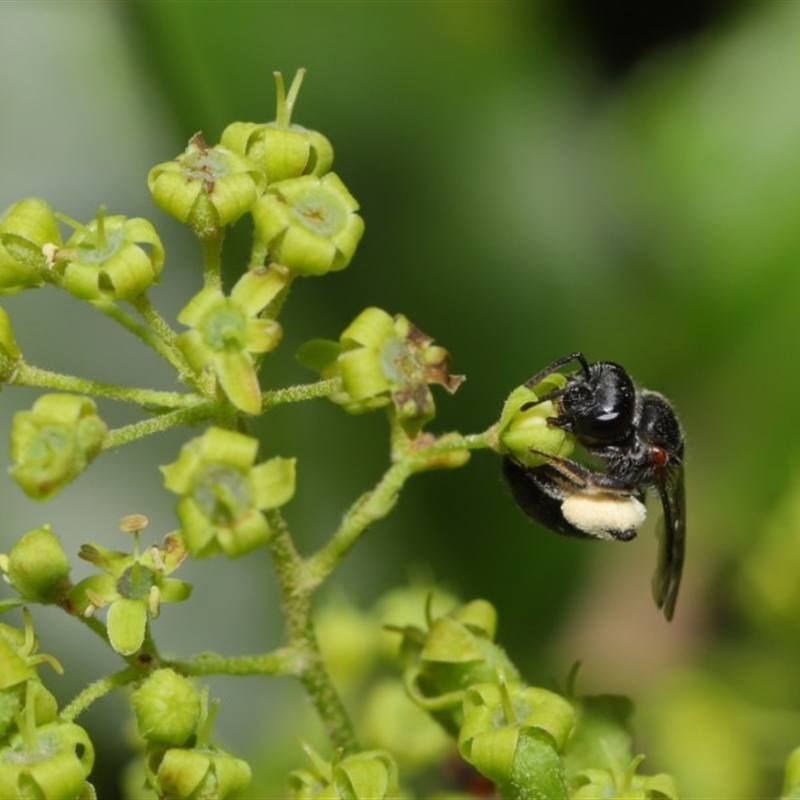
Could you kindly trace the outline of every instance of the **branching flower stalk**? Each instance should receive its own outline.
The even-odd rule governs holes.
[[[150,288],[159,281],[167,254],[150,221],[99,212],[86,225],[68,219],[35,197],[17,202],[0,218],[0,295],[50,286],[97,309],[172,366],[181,391],[163,391],[101,382],[42,369],[24,359],[7,312],[0,305],[0,383],[48,390],[11,419],[11,476],[32,500],[45,501],[64,490],[108,451],[176,427],[193,428],[172,462],[161,466],[165,488],[174,495],[178,529],[145,543],[146,516],[129,514],[116,533],[86,527],[100,540],[83,543],[77,556],[91,566],[90,574],[73,583],[70,559],[49,523],[24,533],[0,555],[0,569],[14,596],[0,599],[0,612],[51,604],[87,627],[121,658],[124,668],[91,682],[60,710],[38,670],[55,659],[38,653],[30,612],[24,612],[24,629],[0,622],[0,797],[93,798],[94,749],[89,734],[74,721],[101,698],[126,687],[140,740],[139,764],[143,782],[153,796],[175,798],[244,796],[253,775],[247,763],[212,743],[216,703],[194,679],[212,675],[288,677],[300,682],[328,737],[328,756],[301,744],[311,766],[292,770],[287,784],[294,798],[392,798],[400,796],[402,745],[372,747],[375,732],[358,708],[366,693],[348,684],[377,664],[384,622],[373,619],[330,634],[331,615],[318,596],[363,536],[393,511],[411,475],[464,466],[474,450],[538,452],[572,444],[566,431],[549,428],[546,413],[520,413],[538,405],[531,389],[508,399],[499,420],[480,434],[432,433],[428,427],[436,417],[435,392],[455,393],[465,378],[450,373],[450,354],[404,316],[370,306],[345,325],[337,340],[315,339],[301,346],[297,360],[318,374],[317,380],[269,389],[270,353],[281,345],[283,329],[278,317],[296,280],[322,277],[350,265],[365,229],[358,202],[332,168],[334,150],[325,136],[291,122],[304,71],[299,70],[288,91],[276,73],[277,109],[272,123],[233,122],[215,146],[196,133],[180,155],[149,170],[148,183],[155,204],[197,235],[201,254],[194,296],[186,299],[174,328],[151,303]],[[576,715],[577,700],[525,685],[518,670],[495,641],[496,613],[487,601],[472,601],[436,618],[428,601],[425,629],[391,623],[402,642],[403,680],[396,676],[389,694],[400,689],[440,727],[408,734],[403,710],[394,705],[373,715],[390,734],[431,743],[425,768],[433,772],[454,748],[505,797],[611,797],[618,790],[637,797],[667,800],[678,796],[669,776],[643,777],[618,708],[597,721],[588,706]],[[299,552],[288,523],[296,484],[308,474],[299,459],[276,454],[249,433],[252,419],[279,406],[315,400],[331,402],[347,414],[386,413],[389,463],[376,485],[355,499],[320,547],[306,556]],[[267,548],[280,588],[286,636],[280,647],[256,654],[200,653],[166,658],[157,640],[158,618],[170,603],[190,601],[193,585],[173,575],[186,559],[243,558]],[[254,232],[249,262],[229,287],[223,286],[223,248],[228,227],[249,214]],[[142,410],[141,419],[110,430],[92,398],[130,403]],[[586,719],[609,731],[616,750],[606,758],[587,744]],[[355,661],[340,657],[353,641],[362,642]],[[65,242],[58,221],[73,228]],[[453,741],[439,749],[445,731]]]

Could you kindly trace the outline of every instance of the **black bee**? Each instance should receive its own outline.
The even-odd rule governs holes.
[[[647,490],[655,489],[661,501],[664,522],[658,564],[653,581],[653,597],[669,621],[673,617],[684,561],[686,525],[683,464],[684,442],[680,424],[670,403],[660,393],[636,388],[626,370],[613,362],[588,363],[582,353],[574,353],[556,360],[525,383],[533,388],[548,375],[575,360],[581,368],[568,376],[565,386],[547,393],[525,407],[552,400],[558,413],[547,422],[573,434],[586,451],[600,461],[601,469],[592,469],[579,462],[542,453],[545,464],[528,468],[509,455],[504,457],[503,474],[519,507],[530,517],[555,532],[570,536],[628,541],[634,538],[645,516],[644,500]]]

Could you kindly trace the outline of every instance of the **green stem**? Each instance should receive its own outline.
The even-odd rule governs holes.
[[[290,646],[293,650],[296,667],[294,671],[307,693],[319,716],[333,748],[342,748],[346,753],[358,750],[358,741],[346,710],[335,688],[319,648],[313,623],[311,597],[314,588],[304,579],[304,563],[294,547],[287,525],[277,510],[267,511],[268,520],[274,535],[268,544],[275,569],[279,578]]]
[[[59,718],[64,722],[72,722],[94,702],[116,689],[131,683],[141,676],[141,670],[130,667],[93,682],[81,691],[60,713]]]
[[[290,676],[299,674],[299,668],[294,648],[284,647],[268,653],[254,655],[224,656],[209,652],[201,653],[184,660],[168,661],[164,662],[164,666],[170,666],[185,675],[199,676],[223,674],[230,675],[263,675]]]
[[[341,378],[334,378],[309,384],[305,384],[264,392],[262,400],[262,410],[266,411],[276,406],[287,403],[297,402],[326,397],[341,390]]]
[[[216,405],[211,401],[203,401],[190,408],[179,409],[109,431],[104,438],[102,448],[104,450],[111,450],[126,444],[132,441],[182,425],[193,426],[215,415]]]
[[[138,405],[179,409],[194,408],[204,400],[198,395],[191,393],[168,392],[110,384],[63,374],[21,363],[9,382],[11,384],[53,389],[65,392],[70,392],[98,397],[104,397],[124,402],[130,402]]]
[[[224,238],[224,228],[217,235],[201,239],[203,258],[204,280],[204,286],[222,290],[222,249]]]

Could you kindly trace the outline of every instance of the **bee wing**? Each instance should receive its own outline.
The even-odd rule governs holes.
[[[686,524],[684,473],[682,464],[678,463],[665,469],[659,476],[656,485],[663,509],[663,529],[660,533],[660,548],[657,568],[653,578],[653,594],[657,607],[662,608],[667,621],[672,619],[680,585],[685,554]]]

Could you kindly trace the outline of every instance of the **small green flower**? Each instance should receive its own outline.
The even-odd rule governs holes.
[[[8,209],[0,222],[0,294],[10,294],[29,288],[41,286],[49,277],[48,251],[61,246],[62,241],[54,212],[47,203],[37,198],[27,198],[16,203]]]
[[[271,260],[282,264],[300,276],[319,275],[343,269],[350,263],[364,231],[364,220],[357,214],[358,204],[336,173],[328,173],[321,177],[309,175],[272,184],[252,209],[257,237],[268,249]]]
[[[83,472],[100,451],[107,427],[97,414],[94,402],[89,398],[67,394],[48,394],[40,397],[30,410],[17,412],[12,419],[11,434],[11,474],[26,494],[36,500],[47,500]]]
[[[464,721],[459,734],[459,751],[462,757],[501,788],[501,794],[526,800],[530,798],[567,798],[564,766],[559,754],[564,748],[575,723],[575,713],[569,702],[558,695],[540,688],[506,683],[501,681],[473,686],[465,694],[463,711]]]
[[[261,510],[277,508],[290,500],[295,488],[295,459],[277,458],[255,465],[258,443],[257,439],[235,432],[213,427],[184,446],[176,462],[162,467],[166,488],[180,496],[177,507],[177,513],[182,525],[187,546],[192,555],[199,557],[209,556],[221,549],[231,557],[242,555],[268,540],[272,532]]]
[[[70,605],[76,611],[88,616],[99,608],[108,606],[107,627],[110,643],[115,651],[125,656],[135,653],[142,646],[148,619],[159,616],[161,602],[179,602],[188,598],[193,590],[190,583],[166,577],[179,567],[186,556],[186,550],[182,538],[176,534],[167,535],[162,546],[151,545],[140,555],[138,551],[138,529],[133,529],[136,540],[133,554],[110,550],[97,544],[89,543],[83,545],[79,553],[81,558],[92,563],[104,572],[86,578],[75,585],[70,593]]]
[[[172,670],[167,668],[154,671],[133,693],[131,700],[140,735],[150,743],[168,746],[183,746],[196,731],[201,717],[202,706],[200,694],[191,680],[178,674]]]
[[[158,282],[165,258],[164,248],[152,224],[143,218],[129,218],[120,215],[107,217],[101,206],[95,219],[84,226],[72,221],[76,229],[64,246],[53,252],[54,271],[60,276],[63,287],[77,298],[88,300],[132,300],[139,296],[152,284]]]
[[[209,147],[201,133],[197,133],[190,140],[184,153],[172,160],[153,167],[148,174],[148,186],[155,202],[160,208],[191,228],[202,239],[215,238],[222,234],[225,227],[231,225],[249,211],[265,186],[264,176],[251,160],[223,146]]]
[[[362,751],[343,757],[337,754],[331,762],[324,761],[308,744],[303,743],[303,747],[312,764],[310,768],[296,770],[290,774],[288,780],[291,796],[296,800],[380,800],[397,797],[397,765],[389,753],[379,750]]]
[[[320,176],[329,171],[333,160],[333,149],[328,139],[320,133],[295,124],[290,124],[292,111],[305,73],[302,69],[297,71],[287,98],[281,73],[274,73],[277,92],[277,106],[276,121],[264,124],[243,122],[234,122],[226,128],[221,137],[221,144],[249,158],[261,167],[269,184],[309,174]]]
[[[534,467],[545,463],[546,459],[541,453],[545,453],[560,457],[568,457],[574,448],[575,438],[561,427],[548,425],[548,418],[555,416],[557,412],[552,401],[538,402],[539,397],[548,392],[562,387],[567,379],[559,373],[553,373],[531,389],[525,386],[515,388],[505,402],[497,428],[502,449],[512,454],[516,460],[528,467]]]
[[[500,674],[512,681],[519,680],[518,672],[502,648],[493,641],[496,627],[496,612],[489,602],[477,600],[454,609],[446,615],[434,619],[429,616],[426,631],[410,625],[402,630],[404,638],[401,647],[407,667],[405,671],[406,687],[413,701],[433,714],[446,730],[456,734],[462,722],[462,703],[465,691],[474,684],[497,680]]]
[[[330,397],[351,413],[362,413],[392,403],[400,422],[410,434],[416,433],[435,414],[435,405],[428,384],[440,384],[451,393],[455,392],[463,381],[464,377],[449,374],[450,356],[444,348],[433,345],[433,340],[418,329],[403,314],[392,317],[383,310],[372,307],[362,312],[342,334],[338,343],[324,340],[313,340],[302,347],[298,356],[302,363],[320,372],[324,378],[341,377],[343,391]]]
[[[53,534],[49,524],[25,533],[12,547],[8,554],[0,554],[0,566],[8,581],[24,598],[30,601],[45,603],[63,603],[71,586],[69,578],[70,564],[57,537]]]
[[[275,348],[279,343],[282,331],[277,321],[259,315],[288,284],[290,277],[286,269],[278,265],[273,265],[268,268],[261,267],[248,271],[239,279],[227,298],[220,289],[208,286],[192,298],[178,316],[179,321],[192,329],[177,336],[177,344],[194,370],[199,372],[209,366],[213,370],[223,391],[231,402],[239,409],[250,414],[257,414],[261,407],[261,391],[256,373],[254,354],[262,354]]]
[[[92,788],[86,781],[94,764],[94,749],[92,743],[84,729],[72,723],[53,723],[27,731],[25,736],[20,732],[14,734],[0,751],[0,798],[41,798],[45,800],[81,800],[95,796]]]

